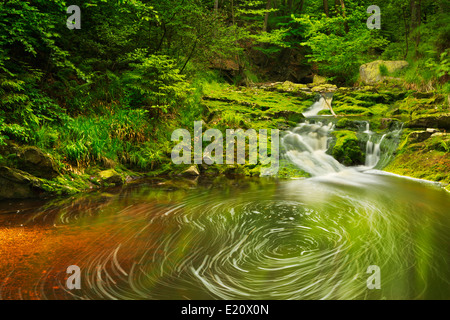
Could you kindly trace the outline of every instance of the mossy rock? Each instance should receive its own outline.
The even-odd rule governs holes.
[[[305,118],[303,114],[302,113],[290,110],[284,110],[274,113],[273,116],[275,118],[281,118],[287,121],[293,122],[296,123],[300,122],[301,120]]]
[[[386,79],[386,75],[383,75],[380,70],[385,69],[388,73],[392,73],[396,71],[400,70],[408,66],[408,61],[386,61],[378,60],[372,62],[361,65],[359,70],[361,83],[362,82],[366,84],[373,85],[381,82]]]
[[[414,120],[407,123],[406,124],[407,127],[412,128],[438,128],[448,130],[450,130],[450,116],[448,115],[443,115],[441,116],[431,116],[418,118]]]
[[[342,129],[357,130],[363,126],[364,124],[364,122],[359,120],[352,120],[345,117],[344,118],[340,118],[335,125],[337,129]]]
[[[316,74],[314,74],[313,79],[313,83],[314,85],[318,85],[325,84],[327,81],[326,77],[321,76]]]
[[[60,174],[57,166],[55,162],[51,156],[42,152],[39,148],[30,146],[31,147],[26,147],[21,150],[18,155],[18,168],[40,178],[51,179],[56,177]]]
[[[189,177],[196,177],[200,175],[199,169],[198,169],[197,165],[192,165],[181,173],[182,176]]]
[[[328,84],[321,84],[319,85],[313,85],[315,86],[311,88],[312,93],[313,92],[333,92],[337,90],[337,86],[336,85]]]
[[[125,179],[118,173],[113,169],[108,169],[110,170],[106,170],[99,172],[99,176],[102,181],[103,182],[108,184],[117,185],[121,185],[125,183]]]
[[[364,163],[364,153],[361,149],[359,145],[358,139],[355,132],[347,130],[342,130],[333,132],[333,134],[336,138],[334,145],[330,148],[332,156],[337,160],[347,166],[359,165]]]
[[[0,199],[17,199],[34,198],[40,195],[45,191],[42,186],[42,182],[37,178],[23,171],[17,169],[6,167],[0,167]]]

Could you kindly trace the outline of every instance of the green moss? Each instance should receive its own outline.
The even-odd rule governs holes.
[[[294,178],[305,178],[310,177],[310,174],[300,169],[290,162],[286,160],[282,159],[281,161],[280,159],[280,167],[277,176],[279,178],[285,179]]]
[[[387,65],[381,64],[379,66],[379,71],[381,76],[388,76],[389,74],[388,68],[385,66]]]
[[[409,130],[405,132],[402,143],[399,146],[397,157],[384,170],[402,175],[439,182],[446,184],[450,183],[450,177],[449,173],[450,163],[450,154],[447,150],[447,147],[450,146],[450,135],[442,135],[434,136],[421,142],[417,142],[409,136],[413,133]]]
[[[333,132],[333,134],[336,138],[336,141],[332,147],[332,154],[335,159],[347,166],[362,164],[364,160],[364,154],[359,145],[357,136],[355,132],[347,130],[342,130]]]
[[[409,96],[401,101],[397,102],[392,110],[389,114],[392,115],[407,115],[410,119],[414,119],[426,115],[435,115],[448,112],[448,105],[446,105],[444,97],[441,95],[437,94],[427,98],[418,98],[413,96]]]

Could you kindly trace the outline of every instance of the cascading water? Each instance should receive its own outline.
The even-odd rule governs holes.
[[[371,141],[371,137],[369,137],[369,140],[366,145],[366,155],[365,166],[372,168],[376,166],[378,163],[381,157],[381,144],[386,136],[387,135],[383,135],[379,142],[375,143]]]
[[[327,152],[330,140],[329,133],[334,130],[334,126],[332,122],[325,124],[321,122],[313,123],[305,122],[300,124],[292,130],[287,132],[281,141],[285,152],[285,157],[302,170],[310,174],[315,177],[345,171],[351,171],[351,168],[346,167],[340,163],[330,155]],[[383,143],[387,144],[387,140],[392,141],[387,148],[390,155],[395,150],[396,144],[396,139],[391,139],[398,137],[401,131],[401,128],[382,135],[381,137],[370,130],[370,124],[366,121],[364,134],[368,136],[365,148],[366,152],[365,166],[360,166],[358,169],[366,170],[375,168],[382,158],[381,147]]]
[[[282,145],[286,151],[286,157],[293,163],[301,169],[309,173],[313,176],[319,176],[329,173],[342,171],[345,167],[331,156],[327,154],[329,138],[329,132],[333,130],[333,123],[324,124],[320,122],[316,124],[310,124],[309,122],[305,122],[287,133],[282,139]]]
[[[386,136],[386,134],[384,134],[378,142],[376,142],[372,141],[374,134],[375,133],[370,130],[370,123],[366,121],[366,130],[363,132],[368,135],[369,138],[366,144],[366,153],[365,166],[370,168],[374,168],[378,163],[380,161],[381,155],[381,145]]]
[[[320,111],[330,108],[327,106],[331,106],[331,105],[333,98],[333,93],[325,93],[320,95],[319,100],[313,103],[313,104],[307,111],[303,112],[303,115],[308,118],[308,117],[312,117],[317,116]]]

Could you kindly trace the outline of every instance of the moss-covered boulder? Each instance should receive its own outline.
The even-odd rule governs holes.
[[[358,139],[355,132],[347,130],[342,130],[333,132],[333,134],[336,138],[335,144],[330,148],[332,150],[331,153],[334,158],[343,164],[347,166],[359,165],[364,163],[364,153],[361,149],[359,145]]]
[[[440,116],[431,116],[418,118],[414,120],[407,123],[406,126],[410,128],[439,128],[441,129],[450,130],[450,116],[448,115],[444,115]]]
[[[118,185],[122,185],[125,183],[125,179],[118,173],[113,169],[108,169],[110,170],[106,170],[99,172],[99,176],[102,181],[103,182],[109,184]]]
[[[294,83],[290,81],[286,81],[282,83],[276,85],[276,89],[280,91],[287,92],[297,92],[303,90],[307,90],[309,89],[307,85]]]
[[[20,170],[7,167],[0,167],[0,199],[19,199],[32,198],[40,195],[44,190],[43,190],[41,181],[37,178],[25,172]]]
[[[328,81],[327,80],[325,77],[315,74],[313,77],[313,84],[315,85],[319,85],[324,84]]]
[[[40,178],[51,179],[57,177],[59,174],[58,166],[56,164],[54,160],[50,155],[43,152],[39,148],[30,146],[24,148],[19,152],[18,157],[18,168]]]
[[[359,72],[360,72],[360,81],[366,84],[373,85],[378,83],[384,80],[387,75],[382,73],[384,73],[383,70],[388,73],[391,73],[404,68],[408,66],[408,61],[388,61],[378,60],[372,62],[361,65]]]

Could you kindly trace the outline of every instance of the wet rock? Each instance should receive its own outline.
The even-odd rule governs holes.
[[[197,166],[193,165],[194,166],[191,166],[180,174],[183,176],[199,176],[200,174],[198,169]]]
[[[360,76],[361,81],[366,84],[373,85],[382,81],[386,79],[386,76],[381,75],[380,70],[380,66],[382,65],[386,66],[388,72],[391,73],[404,68],[408,66],[408,62],[403,60],[397,61],[388,61],[378,60],[372,62],[361,65],[359,70]]]
[[[44,191],[43,190],[41,181],[37,178],[25,172],[20,170],[7,167],[0,167],[0,199],[19,199],[32,198],[37,196]]]
[[[422,142],[430,138],[432,134],[431,132],[423,131],[418,131],[410,133],[409,137],[411,142]]]
[[[380,121],[380,129],[385,129],[390,127],[393,120],[392,118],[382,118]]]
[[[51,179],[56,177],[59,175],[58,168],[55,162],[51,156],[42,152],[39,148],[35,147],[25,147],[19,152],[18,157],[18,168],[40,178]]]
[[[109,170],[100,171],[99,176],[104,183],[106,183],[116,185],[120,185],[124,184],[125,180],[121,175],[114,170],[113,169],[109,169]]]
[[[410,128],[425,128],[423,129],[432,128],[439,128],[441,129],[450,130],[450,116],[446,115],[447,116],[431,116],[419,118],[414,120],[407,123],[406,126]]]

